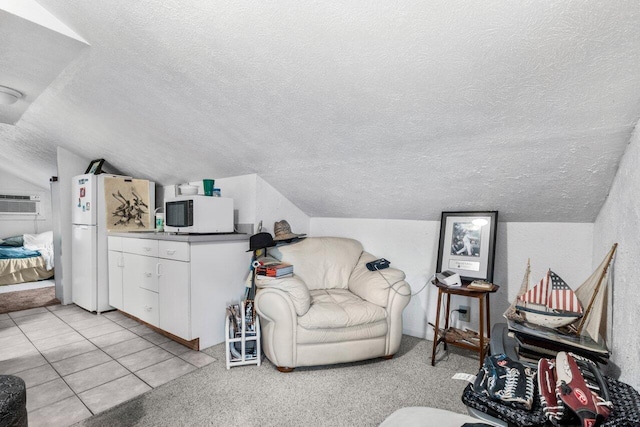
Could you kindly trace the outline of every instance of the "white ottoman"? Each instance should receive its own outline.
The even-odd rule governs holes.
[[[482,420],[466,415],[435,408],[425,407],[406,407],[396,411],[386,418],[380,425],[380,427],[396,427],[400,426],[423,427],[460,427],[466,423],[482,424]]]

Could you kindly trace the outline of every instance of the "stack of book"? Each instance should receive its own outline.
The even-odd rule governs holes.
[[[553,357],[560,351],[569,351],[590,359],[601,364],[607,364],[610,353],[604,341],[600,340],[597,343],[587,336],[580,336],[565,334],[558,331],[527,323],[519,323],[508,319],[508,328],[513,334],[517,344],[516,350],[520,358],[536,363],[542,357]]]
[[[467,287],[468,289],[483,290],[489,291],[492,290],[494,286],[493,283],[488,282],[480,280],[473,280]]]
[[[274,263],[272,264],[267,264],[256,267],[256,273],[259,275],[269,277],[278,277],[291,276],[293,273],[293,265],[284,263]]]

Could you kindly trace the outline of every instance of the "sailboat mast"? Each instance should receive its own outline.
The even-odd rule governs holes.
[[[581,335],[582,330],[587,320],[593,306],[595,299],[598,294],[600,287],[605,276],[606,275],[611,263],[611,261],[616,251],[618,243],[615,243],[609,253],[605,268],[603,270],[598,280],[595,290],[592,294],[588,305],[583,316],[582,317],[577,328],[577,335]]]
[[[518,303],[519,298],[525,294],[529,290],[530,278],[530,257],[528,260],[526,269],[524,277],[517,295],[513,300],[511,304],[503,314],[506,319],[513,320],[523,321],[524,320],[523,316],[517,313],[516,307]],[[526,305],[526,301],[524,304]]]

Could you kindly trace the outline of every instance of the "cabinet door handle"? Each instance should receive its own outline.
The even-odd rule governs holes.
[[[146,277],[150,278],[152,275],[152,273],[146,272],[144,273],[145,277]]]
[[[160,268],[161,264],[159,263],[157,263],[156,266],[156,272],[157,276],[161,276]]]
[[[166,250],[167,254],[170,255],[174,255],[176,252],[176,250]]]
[[[117,266],[122,268],[123,266],[124,268],[124,261],[123,256],[119,256],[117,262]]]
[[[148,252],[152,251],[151,250],[151,247],[143,247],[144,250]]]

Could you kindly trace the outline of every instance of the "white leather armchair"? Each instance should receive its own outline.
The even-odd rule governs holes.
[[[261,321],[262,335],[262,347],[267,358],[282,372],[289,372],[296,367],[343,363],[380,357],[391,358],[398,350],[402,335],[402,312],[410,300],[411,290],[402,271],[391,268],[373,272],[368,270],[365,264],[377,258],[363,250],[362,245],[357,240],[332,237],[305,238],[299,242],[270,250],[270,255],[294,266],[294,276],[278,279],[257,277],[256,284],[258,289],[255,301],[256,309]]]

